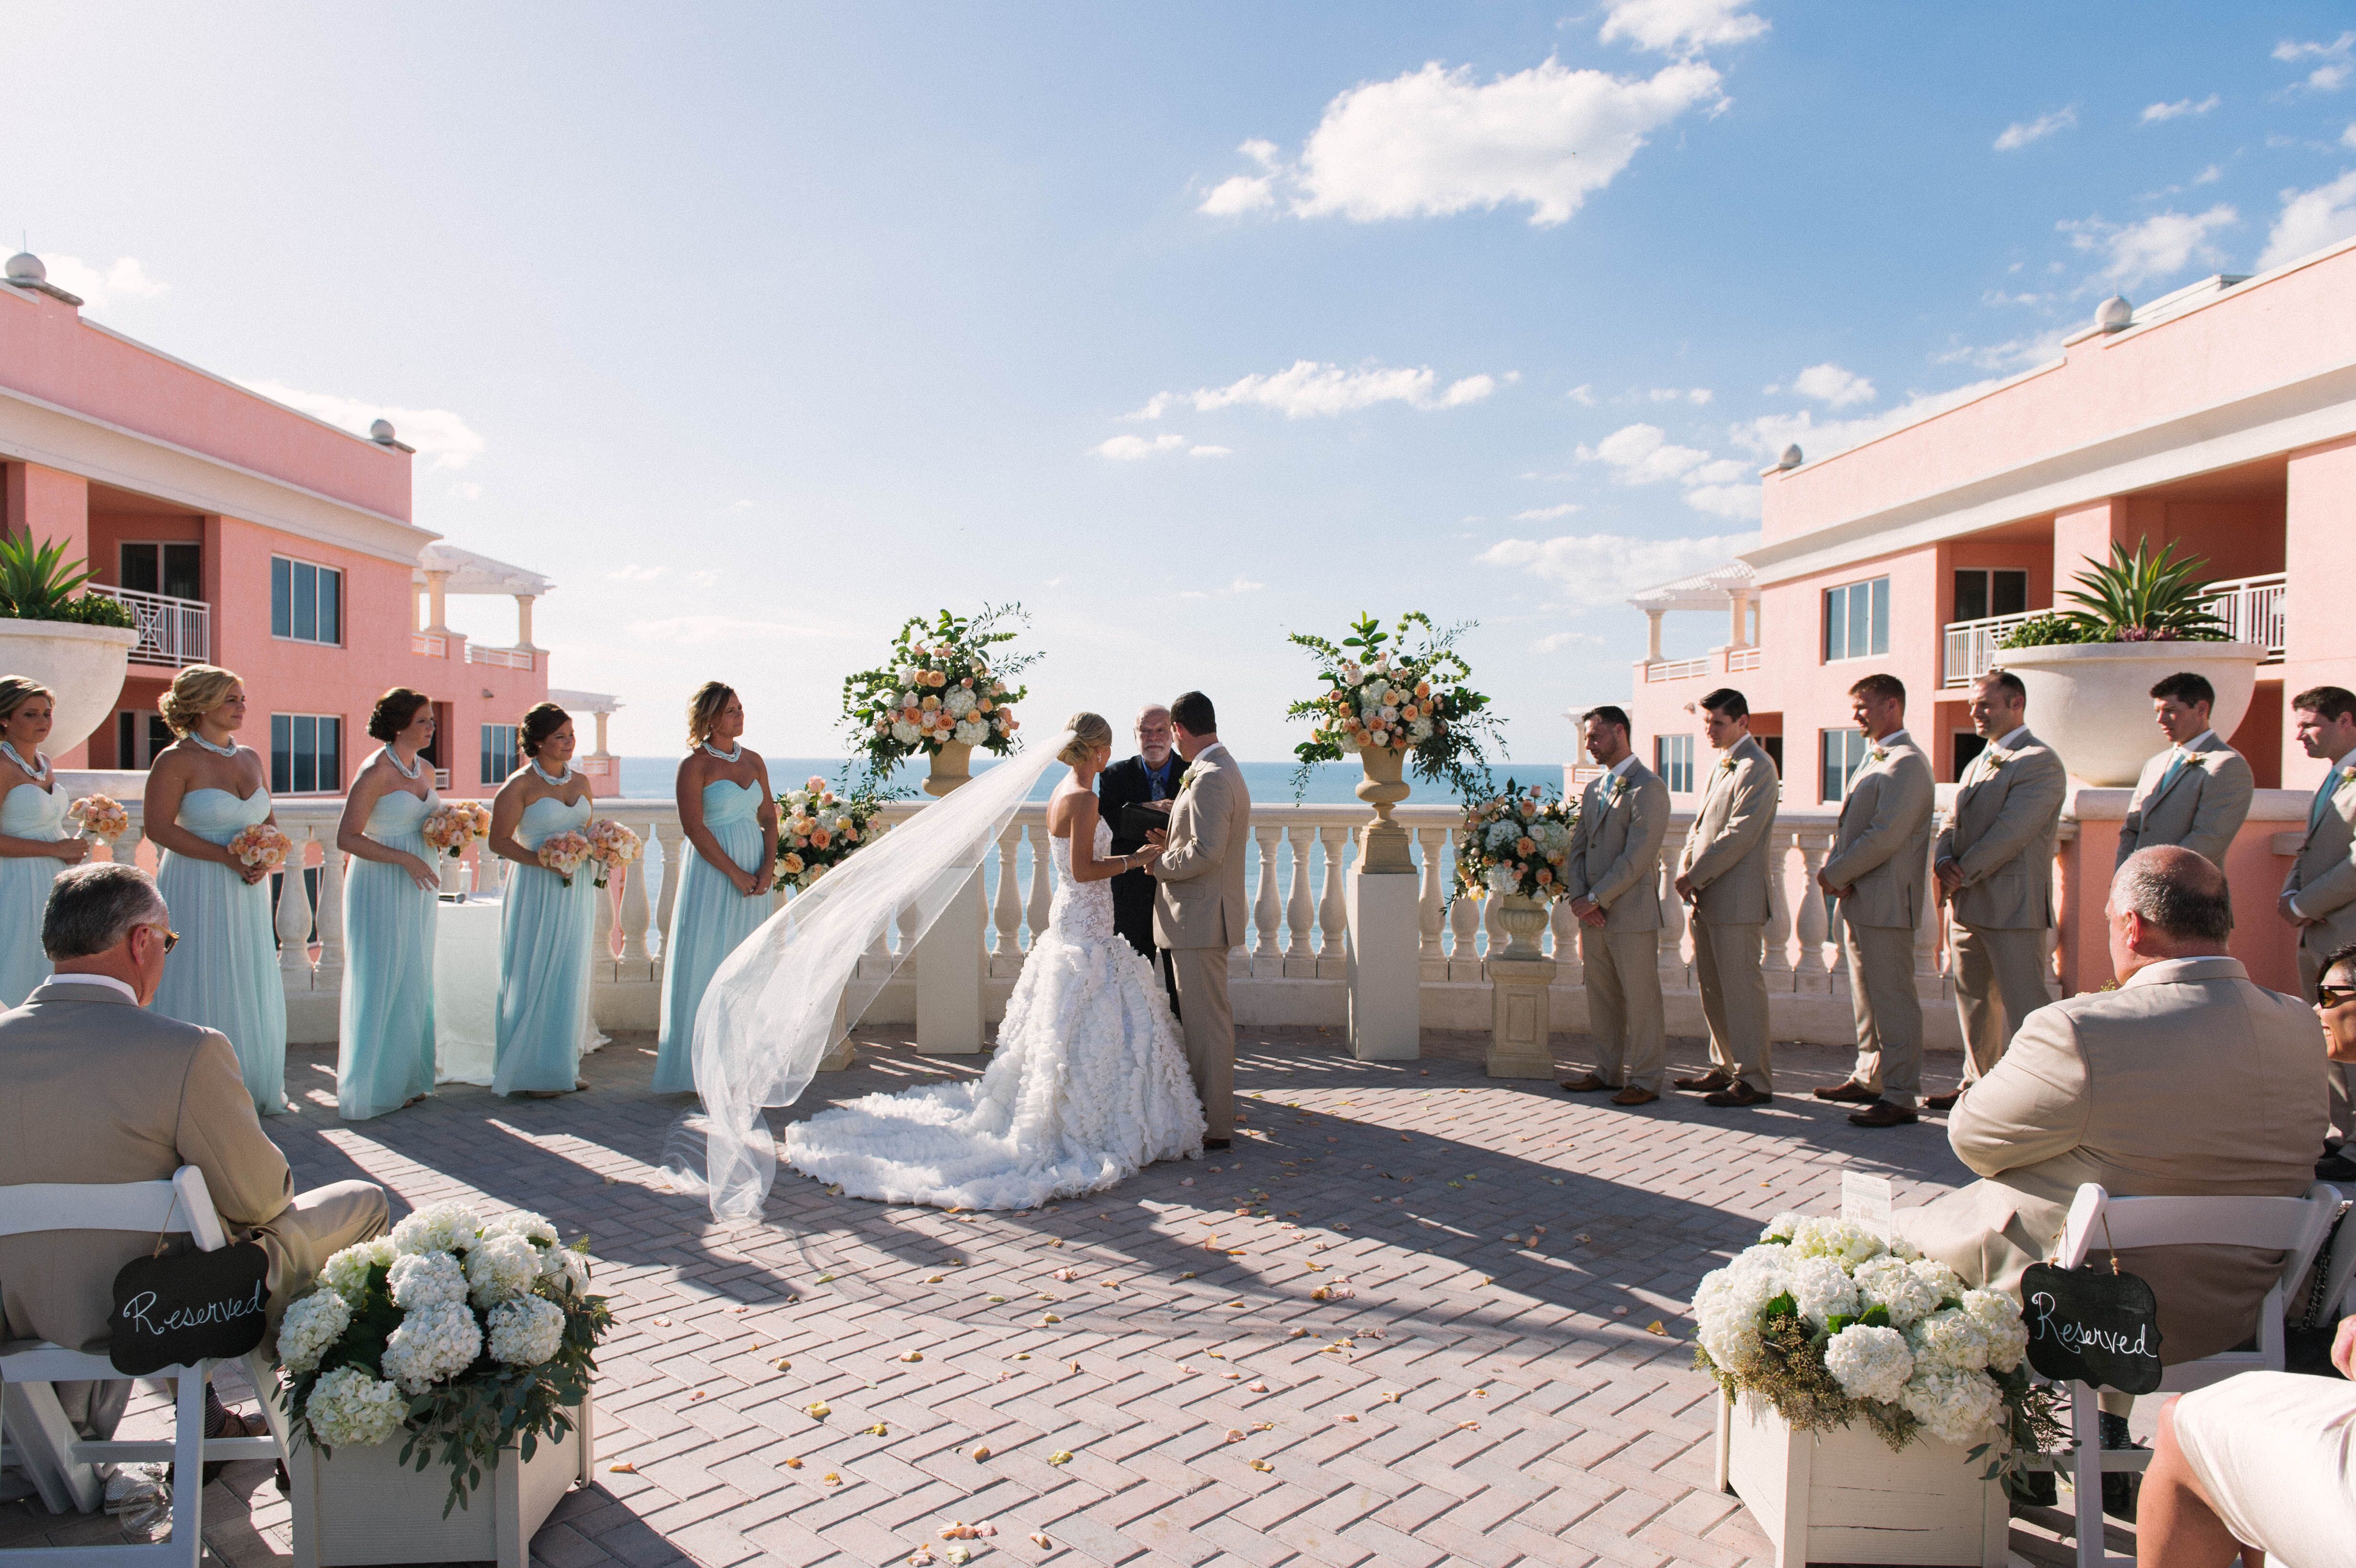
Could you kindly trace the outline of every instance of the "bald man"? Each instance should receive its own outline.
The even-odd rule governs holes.
[[[1152,805],[1165,809],[1174,797],[1183,763],[1175,752],[1170,709],[1162,704],[1150,704],[1141,709],[1133,725],[1139,753],[1102,770],[1098,787],[1101,817],[1111,828],[1114,855],[1131,854],[1147,847],[1143,839],[1122,833],[1122,810],[1130,805]],[[1116,876],[1111,882],[1117,932],[1151,963],[1160,965],[1173,1010],[1178,1007],[1174,976],[1169,953],[1156,947],[1152,930],[1156,884],[1151,873],[1141,869]]]

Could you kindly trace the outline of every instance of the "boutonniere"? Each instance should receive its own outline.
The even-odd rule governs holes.
[[[1190,763],[1180,777],[1177,792],[1182,796],[1188,788],[1195,784],[1205,770],[1200,763]]]
[[[2356,764],[2351,764],[2341,767],[2339,771],[2340,779],[2343,785],[2351,782],[2356,782]]]
[[[2013,759],[2011,754],[1991,747],[1983,753],[1987,758],[1990,773],[1994,772]]]
[[[1719,771],[1730,773],[1734,771],[1736,764],[1734,760],[1730,755],[1722,759],[1719,764]]]
[[[1623,797],[1625,790],[1625,775],[1614,773],[1608,776],[1603,794],[1603,801],[1606,805],[1615,805]]]
[[[1876,745],[1869,750],[1869,756],[1871,762],[1877,763],[1887,760],[1890,753],[1886,749]]]

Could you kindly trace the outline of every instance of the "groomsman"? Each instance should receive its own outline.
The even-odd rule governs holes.
[[[2046,934],[2054,925],[2052,886],[2054,846],[2066,788],[2066,770],[2056,753],[2026,727],[2026,688],[2012,673],[1994,668],[1978,680],[1968,708],[1976,731],[1987,743],[1965,772],[1947,826],[1939,836],[1933,859],[1940,896],[1952,911],[1950,935],[1958,1014],[1967,1053],[1965,1088],[1995,1068],[2027,1014],[2048,1004]],[[1926,1103],[1933,1111],[1951,1108],[1956,1093],[1930,1096]]]
[[[2305,837],[2281,892],[2279,912],[2299,933],[2298,959],[2303,999],[2317,1001],[2319,978],[2332,954],[2356,941],[2356,695],[2342,688],[2324,685],[2297,693],[2291,700],[2297,739],[2307,755],[2330,764],[2311,802]],[[2331,1111],[2327,1140],[2335,1148],[2356,1133],[2356,1087],[2348,1068],[2335,1061],[2325,1068]],[[2326,1160],[2325,1180],[2356,1178],[2356,1165],[2336,1151]]]
[[[1105,767],[1098,778],[1099,815],[1112,830],[1111,850],[1116,856],[1130,854],[1147,847],[1142,839],[1125,836],[1120,829],[1123,807],[1136,804],[1157,804],[1166,808],[1174,798],[1183,765],[1175,754],[1170,709],[1154,703],[1139,711],[1134,729],[1140,754]],[[1173,1008],[1177,1007],[1174,976],[1169,951],[1156,947],[1153,935],[1153,913],[1157,884],[1150,871],[1137,869],[1111,879],[1116,931],[1150,962],[1160,965]]]
[[[2211,684],[2198,673],[2183,672],[2169,676],[2150,688],[2158,726],[2172,745],[2147,761],[2120,830],[2115,867],[2142,848],[2175,844],[2193,850],[2222,869],[2225,855],[2247,816],[2254,796],[2254,774],[2249,763],[2210,727],[2214,693]]]
[[[1915,1123],[1921,1093],[1922,1018],[1914,983],[1914,941],[1922,909],[1934,787],[1928,760],[1904,728],[1905,688],[1896,677],[1875,673],[1851,687],[1853,718],[1872,744],[1867,760],[1847,781],[1834,851],[1819,873],[1819,886],[1837,900],[1860,1051],[1850,1078],[1839,1085],[1813,1091],[1819,1099],[1865,1104],[1849,1121],[1858,1125],[1882,1127]]]
[[[1622,709],[1606,704],[1582,715],[1585,749],[1605,773],[1584,788],[1564,872],[1571,912],[1580,922],[1580,944],[1598,1069],[1559,1086],[1571,1093],[1613,1092],[1612,1104],[1628,1107],[1658,1099],[1665,1064],[1665,1038],[1658,965],[1659,933],[1664,924],[1658,890],[1658,871],[1672,805],[1665,783],[1638,760],[1629,745],[1630,719]]]
[[[1751,735],[1747,700],[1740,691],[1721,688],[1702,697],[1699,705],[1708,740],[1721,754],[1682,851],[1674,891],[1692,907],[1696,967],[1709,1038],[1713,1069],[1702,1077],[1677,1081],[1677,1088],[1703,1091],[1706,1106],[1747,1108],[1772,1100],[1768,997],[1762,971],[1763,929],[1770,917],[1769,879],[1772,874],[1780,781],[1772,761]]]

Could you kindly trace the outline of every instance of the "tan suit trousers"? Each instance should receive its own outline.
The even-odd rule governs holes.
[[[1921,1097],[1922,1042],[1921,1010],[1914,986],[1914,931],[1906,927],[1861,926],[1843,920],[1842,944],[1847,965],[1859,1053],[1851,1078],[1901,1108],[1916,1108]]]
[[[1974,1083],[1994,1069],[2027,1015],[2051,1000],[2045,983],[2045,932],[2038,929],[1976,928],[1953,920],[1949,928],[1957,1011],[1967,1052],[1965,1083]]]
[[[1229,949],[1218,947],[1169,949],[1178,989],[1184,1046],[1191,1075],[1205,1111],[1206,1138],[1230,1138],[1233,1133],[1234,1018],[1228,986]]]
[[[1697,922],[1693,924],[1697,976],[1709,1036],[1711,1060],[1718,1070],[1762,1093],[1772,1093],[1768,997],[1762,971],[1763,927],[1759,924],[1715,924]]]
[[[1665,1067],[1665,1043],[1663,1002],[1658,966],[1660,929],[1614,932],[1580,923],[1579,944],[1589,1004],[1590,1031],[1595,1042],[1598,1077],[1615,1087],[1633,1086],[1657,1093],[1662,1089]]]

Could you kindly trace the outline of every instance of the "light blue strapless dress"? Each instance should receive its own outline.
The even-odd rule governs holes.
[[[433,1093],[435,1080],[434,967],[437,891],[420,889],[403,867],[352,858],[344,887],[346,963],[340,1003],[337,1115],[350,1120],[367,1119],[402,1107],[411,1098]],[[422,824],[441,804],[432,788],[422,798],[395,788],[380,798],[364,826],[368,838],[436,864],[435,853],[422,837]]]
[[[665,979],[660,1018],[659,1051],[652,1084],[656,1093],[692,1092],[695,1088],[691,1045],[696,1014],[705,990],[719,964],[769,917],[773,910],[769,896],[745,897],[691,844],[682,844],[669,946],[664,954]],[[765,835],[757,816],[764,798],[758,786],[719,780],[705,786],[701,798],[705,823],[731,860],[748,873],[759,869]]]
[[[161,856],[156,880],[181,941],[172,954],[152,1004],[155,1012],[222,1032],[235,1048],[248,1089],[263,1116],[284,1114],[287,1021],[272,912],[269,878],[250,885],[227,866],[166,852]],[[244,799],[224,789],[189,789],[182,797],[177,826],[215,845],[227,845],[240,830],[265,820],[273,806],[266,788]],[[301,874],[290,862],[287,874]]]
[[[501,975],[493,1087],[501,1095],[525,1091],[565,1092],[574,1088],[590,1000],[595,862],[583,862],[568,890],[556,873],[537,865],[511,865],[502,917]],[[583,830],[590,819],[591,801],[585,795],[570,807],[551,796],[533,801],[523,812],[515,837],[533,850],[556,832]]]
[[[63,861],[46,856],[0,859],[0,1011],[20,1006],[51,970],[39,939],[42,916],[52,882],[66,865]],[[32,784],[21,784],[0,797],[0,837],[52,842],[67,837],[66,816],[70,802],[62,787],[45,791]]]

